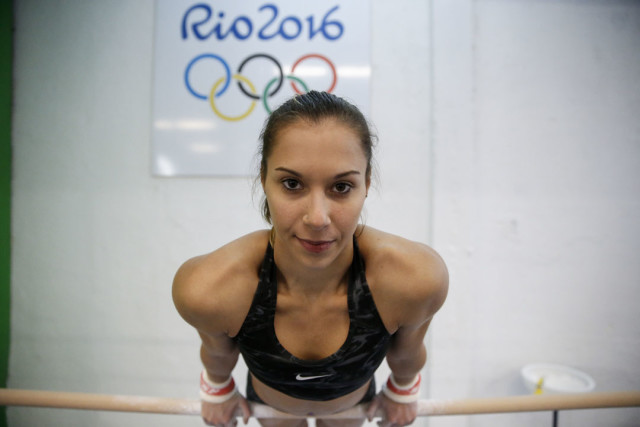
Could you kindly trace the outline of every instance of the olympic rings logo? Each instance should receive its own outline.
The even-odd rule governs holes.
[[[332,74],[332,80],[329,88],[324,91],[331,93],[337,84],[337,74],[335,66],[327,57],[319,54],[309,54],[302,56],[294,62],[291,68],[291,74],[285,76],[283,69],[279,61],[272,56],[265,53],[258,53],[247,57],[240,64],[236,72],[232,74],[229,64],[220,56],[212,53],[206,53],[197,56],[190,61],[184,72],[184,80],[187,90],[197,99],[209,102],[212,111],[220,118],[227,121],[239,121],[249,116],[256,107],[257,102],[261,101],[266,112],[270,114],[272,110],[268,104],[267,99],[275,95],[282,87],[285,80],[289,80],[291,86],[298,95],[303,93],[298,86],[299,85],[305,93],[309,91],[307,84],[301,79],[293,75],[297,67],[303,62],[311,58],[320,59],[328,65]],[[204,60],[214,60],[222,64],[224,68],[225,75],[214,82],[208,93],[201,93],[195,90],[190,82],[190,74],[195,65]],[[232,80],[236,80],[239,90],[251,101],[248,109],[242,114],[235,116],[231,116],[224,113],[219,109],[217,101],[228,89]],[[264,88],[256,88],[253,82],[242,74],[243,70],[248,63],[259,58],[269,60],[277,67],[278,75],[269,81]]]

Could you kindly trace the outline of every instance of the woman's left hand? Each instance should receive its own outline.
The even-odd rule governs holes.
[[[372,401],[367,410],[367,417],[369,421],[372,421],[378,409],[382,409],[384,413],[382,420],[377,423],[381,427],[391,427],[411,425],[417,416],[418,403],[414,402],[406,404],[395,402],[386,397],[383,393],[379,393]]]

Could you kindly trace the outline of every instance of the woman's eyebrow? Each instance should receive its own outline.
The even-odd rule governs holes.
[[[360,175],[360,172],[356,170],[353,170],[342,173],[341,173],[335,176],[334,178],[337,179],[343,178],[350,175]]]
[[[280,171],[288,173],[298,177],[299,177],[303,176],[299,173],[293,170],[283,167],[279,167],[275,168],[276,171]]]
[[[341,173],[340,173],[334,176],[334,179],[340,179],[350,175],[360,175],[360,172],[356,170],[351,170]],[[280,171],[288,173],[297,177],[302,177],[302,174],[294,170],[283,167],[279,167],[275,168],[276,171]]]

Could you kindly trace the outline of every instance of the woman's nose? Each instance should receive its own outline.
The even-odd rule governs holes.
[[[311,194],[309,197],[309,201],[306,213],[303,218],[303,223],[315,229],[320,229],[325,227],[330,224],[329,205],[328,201],[324,195],[316,194]]]

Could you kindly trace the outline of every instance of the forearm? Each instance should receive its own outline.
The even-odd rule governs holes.
[[[204,344],[202,345],[200,354],[203,365],[210,379],[216,382],[222,382],[226,380],[230,377],[231,373],[237,362],[239,355],[237,347],[224,352],[216,352],[208,351]]]
[[[243,415],[244,424],[248,423],[251,412],[249,405],[245,398],[239,393],[231,373],[237,361],[239,353],[236,347],[232,345],[219,347],[213,346],[208,348],[204,341],[201,350],[201,357],[205,370],[201,375],[200,382],[201,414],[207,425],[235,426],[235,414],[239,409]]]
[[[392,374],[382,388],[381,398],[374,400],[367,410],[367,417],[371,422],[379,407],[383,407],[384,415],[382,425],[407,425],[412,423],[417,416],[418,402],[420,395],[420,378],[419,374],[426,361],[426,349],[421,341],[412,343],[406,340],[395,340],[387,353],[387,362],[391,370]]]
[[[393,374],[394,380],[399,384],[403,385],[412,382],[425,365],[427,357],[426,348],[422,343],[414,349],[409,349],[391,348],[387,355],[387,362]]]

